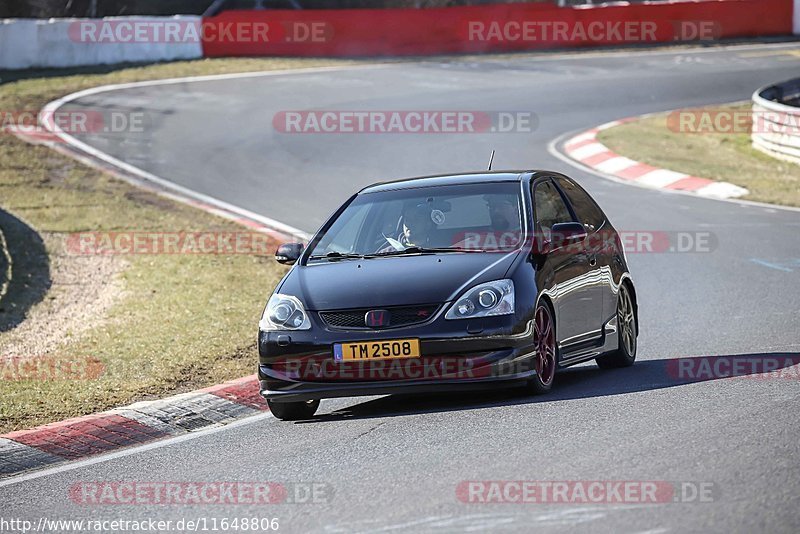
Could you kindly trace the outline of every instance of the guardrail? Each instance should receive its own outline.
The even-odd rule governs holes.
[[[760,88],[752,95],[753,105],[753,129],[751,135],[753,147],[767,154],[776,158],[800,164],[800,77],[790,80]]]

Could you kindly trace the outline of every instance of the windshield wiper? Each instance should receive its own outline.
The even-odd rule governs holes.
[[[324,255],[320,255],[310,256],[308,260],[323,259],[333,260],[344,259],[363,259],[367,257],[367,256],[359,254],[343,253],[332,251]]]
[[[440,247],[428,247],[410,246],[402,250],[396,250],[368,255],[365,257],[376,257],[400,255],[411,254],[433,254],[437,253],[486,252],[482,249],[466,248]]]

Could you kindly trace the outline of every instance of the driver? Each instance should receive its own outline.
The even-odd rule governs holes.
[[[421,247],[428,247],[430,242],[432,231],[435,225],[433,221],[431,208],[424,204],[419,204],[406,208],[402,214],[402,230],[397,239],[385,238],[390,243],[378,251],[378,254],[395,251],[414,246]]]
[[[433,221],[431,209],[426,204],[419,204],[406,210],[403,214],[403,230],[399,240],[404,246],[417,246],[424,247],[429,245],[433,229],[435,225]]]

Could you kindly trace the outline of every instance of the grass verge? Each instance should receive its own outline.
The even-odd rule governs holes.
[[[647,164],[710,179],[729,182],[747,188],[750,192],[744,199],[791,206],[800,206],[800,166],[775,159],[752,148],[749,133],[684,133],[668,127],[668,114],[663,114],[635,121],[602,131],[598,134],[598,140],[616,153]],[[738,104],[704,109],[713,112],[742,112],[750,109],[750,104]]]
[[[214,384],[255,372],[256,357],[256,324],[265,299],[285,271],[268,255],[133,255],[121,257],[77,256],[67,254],[66,237],[73,232],[104,231],[180,232],[185,231],[244,231],[234,223],[138,189],[41,146],[30,145],[10,135],[0,133],[0,207],[41,234],[46,253],[42,270],[50,275],[30,279],[29,290],[41,293],[37,303],[25,303],[24,320],[10,321],[0,334],[0,433]],[[263,59],[215,59],[152,65],[0,74],[0,110],[33,110],[60,96],[94,86],[161,78],[342,64],[346,61],[267,58]],[[22,304],[5,297],[0,303],[3,313],[19,312]],[[13,272],[19,281],[25,272]]]

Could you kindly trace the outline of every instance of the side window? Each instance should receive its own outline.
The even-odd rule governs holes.
[[[557,177],[558,184],[564,192],[569,200],[578,219],[584,224],[590,226],[593,231],[599,230],[605,221],[605,217],[602,211],[588,194],[576,184],[571,181],[561,177]]]
[[[536,222],[546,238],[550,238],[551,229],[554,224],[566,222],[573,222],[572,216],[561,195],[550,180],[537,184],[534,191],[534,214]]]

